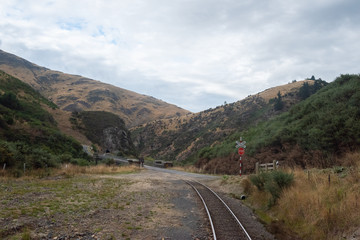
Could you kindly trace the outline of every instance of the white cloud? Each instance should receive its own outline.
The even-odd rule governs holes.
[[[155,0],[90,1],[86,0],[71,1],[57,0],[50,1],[10,0],[3,2],[0,12],[0,47],[4,50],[18,55],[45,67],[92,78],[155,97],[193,111],[200,111],[227,102],[235,101],[273,86],[284,84],[292,80],[307,77],[312,75],[330,81],[342,73],[358,73],[359,52],[360,20],[357,10],[360,6],[357,0],[288,1],[282,0],[261,1],[213,0],[175,0],[171,1]]]

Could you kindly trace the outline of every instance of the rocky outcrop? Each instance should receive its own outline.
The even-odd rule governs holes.
[[[137,155],[136,150],[131,138],[129,130],[126,127],[124,122],[121,118],[114,114],[109,112],[101,111],[84,111],[80,112],[74,112],[71,117],[71,121],[74,128],[78,129],[92,142],[96,144],[101,148],[100,151],[109,151],[114,153],[118,153],[122,155]]]
[[[124,152],[130,152],[132,151],[134,147],[131,140],[129,133],[125,130],[117,127],[110,127],[103,130],[103,139],[102,144],[103,142],[103,147],[107,150],[111,152],[121,151]]]

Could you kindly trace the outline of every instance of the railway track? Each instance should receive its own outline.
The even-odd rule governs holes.
[[[206,211],[207,212],[212,230],[214,240],[218,239],[220,240],[224,239],[229,240],[238,239],[245,240],[251,240],[251,238],[243,226],[235,215],[231,210],[226,204],[216,193],[206,186],[198,182],[194,181],[184,181],[188,184],[196,191],[203,203]]]

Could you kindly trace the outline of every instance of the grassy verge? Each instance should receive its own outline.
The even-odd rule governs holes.
[[[277,230],[285,232],[292,232],[302,239],[342,239],[357,230],[360,225],[359,204],[360,196],[360,152],[346,155],[348,162],[356,163],[351,167],[335,167],[331,169],[320,170],[316,169],[306,170],[289,170],[288,172],[294,175],[294,184],[290,187],[283,190],[274,205],[268,205],[272,197],[269,192],[260,190],[254,186],[246,179],[242,181],[242,186],[249,196],[246,201],[255,211],[264,223],[276,225]]]

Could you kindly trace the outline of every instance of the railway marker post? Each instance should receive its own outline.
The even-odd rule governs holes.
[[[240,164],[240,168],[239,173],[241,177],[242,175],[242,155],[246,154],[245,153],[246,143],[247,142],[242,140],[242,137],[240,137],[240,141],[236,141],[236,146],[238,149],[238,153],[240,156],[240,161],[239,166]]]

